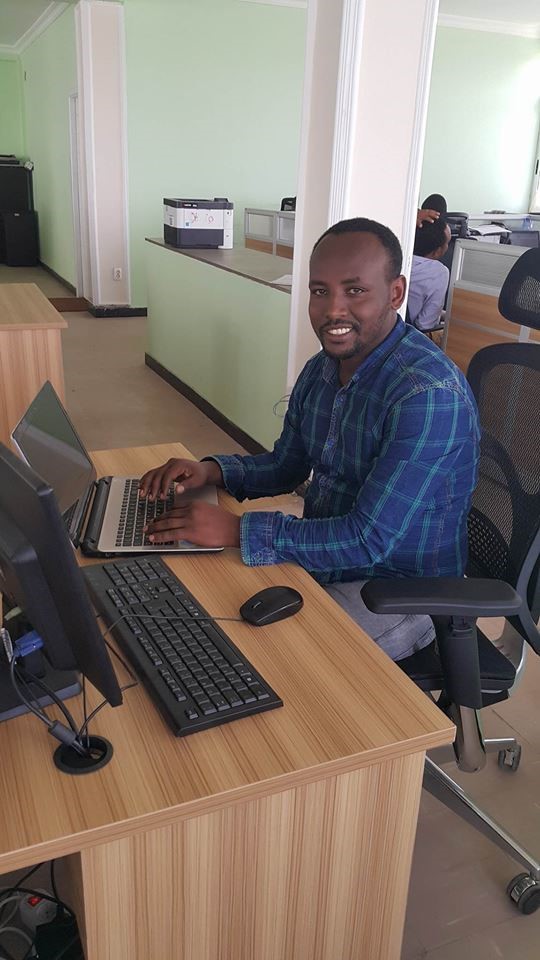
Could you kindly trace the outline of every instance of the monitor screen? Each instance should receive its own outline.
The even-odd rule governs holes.
[[[122,702],[122,695],[80,571],[52,489],[12,452],[0,443],[0,590],[9,606],[20,607],[30,626],[37,631],[43,642],[43,653],[51,666],[59,670],[77,670],[84,674],[110,704],[116,706]],[[1,664],[5,676],[6,661]]]
[[[50,485],[54,491],[62,514],[78,501],[96,477],[95,469],[88,454],[50,382],[46,381],[11,434],[14,444],[32,469]]]

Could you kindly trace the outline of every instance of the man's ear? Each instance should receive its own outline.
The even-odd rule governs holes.
[[[405,276],[401,275],[391,281],[391,305],[393,309],[398,310],[405,298],[407,286],[407,282]]]

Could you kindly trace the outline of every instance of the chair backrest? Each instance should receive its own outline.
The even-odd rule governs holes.
[[[469,520],[469,554],[468,575],[501,579],[511,584],[528,604],[518,626],[521,633],[540,654],[540,636],[532,620],[540,611],[530,610],[539,603],[540,509],[540,342],[516,342],[491,345],[479,351],[472,359],[467,376],[479,407],[482,436],[478,484],[473,497]],[[509,321],[540,329],[540,250],[530,249],[516,262],[502,287],[499,300],[500,311]]]
[[[449,212],[444,216],[450,228],[451,235],[454,239],[459,238],[466,238],[468,234],[468,214],[463,212]]]
[[[540,247],[540,231],[529,229],[525,230],[512,230],[509,236],[508,242],[512,245],[515,245],[527,247]]]
[[[280,206],[281,211],[295,211],[296,207],[296,197],[284,197],[281,201],[281,208]]]

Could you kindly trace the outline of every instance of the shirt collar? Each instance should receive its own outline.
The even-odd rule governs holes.
[[[396,324],[387,336],[365,359],[356,370],[346,387],[355,382],[372,369],[383,364],[387,357],[391,354],[406,332],[406,325],[398,313]],[[322,371],[322,378],[327,382],[339,385],[338,371],[339,367],[338,361],[330,357],[326,356],[324,360]]]

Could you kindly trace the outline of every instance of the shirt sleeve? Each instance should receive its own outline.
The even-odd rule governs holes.
[[[239,501],[291,492],[308,478],[312,467],[302,439],[299,394],[302,389],[302,378],[301,376],[291,394],[282,432],[271,452],[253,456],[215,456],[205,459],[213,459],[218,463],[222,471],[225,489]]]
[[[430,330],[438,324],[443,307],[449,280],[449,272],[447,268],[444,264],[437,263],[437,267],[441,268],[434,272],[430,282],[430,288],[423,300],[421,308],[415,319],[414,323],[417,328],[421,330]]]
[[[314,573],[330,573],[337,570],[357,569],[369,576],[372,568],[390,557],[413,523],[419,526],[418,549],[422,548],[422,524],[426,509],[440,503],[440,497],[450,497],[461,468],[468,472],[477,454],[478,433],[473,405],[457,389],[438,387],[424,390],[394,406],[387,416],[381,449],[360,491],[353,509],[341,517],[314,519],[300,519],[280,513],[256,512],[242,515],[240,530],[241,553],[244,563],[254,566],[293,561]]]

